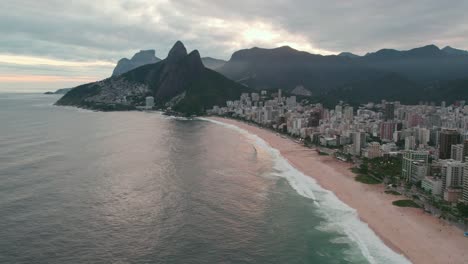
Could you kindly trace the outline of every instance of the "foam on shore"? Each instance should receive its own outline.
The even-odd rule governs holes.
[[[361,252],[370,263],[410,263],[410,261],[403,256],[395,252],[385,244],[367,224],[360,220],[356,210],[343,203],[334,193],[323,188],[317,183],[315,179],[304,174],[295,168],[280,154],[279,150],[273,148],[264,140],[258,136],[234,125],[206,118],[198,118],[201,120],[208,121],[237,131],[244,135],[256,145],[266,150],[272,157],[274,161],[275,176],[284,177],[299,195],[313,200],[314,204],[320,208],[317,211],[323,215],[328,221],[322,224],[318,228],[325,231],[337,231],[346,235],[352,242],[356,244]]]

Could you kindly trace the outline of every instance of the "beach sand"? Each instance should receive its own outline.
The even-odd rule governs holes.
[[[355,174],[350,171],[351,164],[339,161],[332,157],[319,155],[314,151],[304,147],[288,139],[283,138],[270,131],[235,120],[215,117],[210,117],[210,119],[234,125],[250,132],[262,138],[271,146],[279,151],[294,167],[313,178],[324,188],[333,192],[340,200],[356,210],[361,220],[368,224],[371,229],[381,238],[384,243],[395,251],[405,255],[412,263],[451,263],[468,263],[468,238],[464,237],[462,231],[454,226],[448,225],[433,216],[424,213],[422,209],[396,207],[392,205],[392,201],[399,200],[398,196],[384,193],[384,187],[380,185],[367,185],[354,180]]]

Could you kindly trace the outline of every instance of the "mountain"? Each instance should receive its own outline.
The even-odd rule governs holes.
[[[345,101],[350,104],[357,105],[369,102],[378,102],[384,99],[391,101],[399,101],[405,104],[416,104],[422,101],[427,102],[438,102],[445,101],[449,103],[453,103],[463,100],[468,100],[468,78],[445,81],[438,82],[427,85],[422,85],[411,81],[395,73],[391,73],[376,79],[350,83],[329,91],[319,96],[314,96],[314,100],[322,103],[330,107],[334,106],[340,101]]]
[[[226,62],[226,61],[209,57],[205,57],[201,59],[205,67],[210,69],[215,70],[223,66]]]
[[[112,76],[117,76],[144,65],[149,64],[155,63],[160,61],[162,60],[155,56],[155,50],[141,50],[141,51],[135,54],[134,55],[130,60],[126,58],[119,60],[116,66],[113,71]]]
[[[382,49],[374,53],[369,53],[364,56],[364,59],[369,60],[373,59],[380,60],[396,59],[415,58],[437,58],[444,57],[447,55],[435,45],[427,45],[427,46],[416,48],[410,50],[404,51],[400,51],[392,49]]]
[[[370,96],[377,98],[381,95],[386,95],[384,89],[396,89],[410,85],[416,92],[423,93],[425,88],[435,83],[468,78],[468,58],[463,51],[449,48],[440,49],[434,45],[427,45],[422,47],[406,50],[384,49],[361,56],[354,56],[349,53],[342,53],[337,56],[322,56],[296,50],[289,47],[283,47],[272,49],[255,48],[242,50],[235,52],[227,63],[217,70],[233,80],[237,81],[256,89],[276,89],[280,88],[290,92],[296,87],[301,85],[317,96],[324,96],[334,92],[342,91],[343,87],[352,86],[353,90],[360,91],[360,86]],[[410,93],[415,99],[421,96],[416,93]],[[388,80],[392,82],[393,88],[388,86]],[[366,97],[360,97],[363,101]]]
[[[361,56],[348,52],[342,52],[339,54],[337,55],[339,56],[351,58],[357,58]]]
[[[468,73],[466,69],[468,66],[468,56],[454,56],[448,54],[434,45],[429,45],[405,51],[385,49],[381,50],[374,53],[370,53],[356,60],[363,65],[381,71],[389,73],[397,73],[411,80],[420,84],[428,84],[433,82],[450,80],[468,77]]]
[[[403,103],[417,103],[420,99],[420,92],[417,84],[398,74],[394,73],[389,73],[376,78],[350,82],[325,92],[319,96],[316,97],[316,99],[331,107],[340,101],[344,101],[353,105],[357,105],[369,102],[378,102],[383,99],[391,101],[400,101]]]
[[[430,86],[426,86],[424,92],[424,101],[432,101],[439,102],[443,100],[449,103],[453,103],[457,101],[464,100],[468,101],[468,77],[463,79],[459,79],[447,81],[439,82],[434,84]]]
[[[457,55],[455,56],[462,55],[468,55],[468,51],[459,49],[456,49],[449,46],[447,46],[441,50],[443,51],[447,54],[452,55]]]
[[[195,50],[188,54],[186,48],[179,40],[170,51],[167,58],[157,63],[144,65],[121,75],[111,77],[104,80],[79,86],[71,90],[55,104],[60,105],[69,105],[106,111],[113,110],[127,110],[144,105],[146,96],[153,96],[158,107],[166,108],[189,115],[194,114],[201,114],[207,109],[211,108],[215,105],[224,105],[227,100],[238,99],[242,92],[250,92],[249,88],[232,81],[218,73],[205,67],[202,62],[199,52]]]
[[[242,83],[256,89],[276,89],[280,88],[289,91],[300,85],[313,93],[333,88],[350,81],[365,79],[378,75],[379,72],[358,63],[353,59],[341,56],[325,56],[312,54],[305,52],[296,50],[287,46],[273,49],[254,48],[237,51],[225,65],[217,70],[218,71],[231,79]]]
[[[73,88],[61,88],[63,89],[59,89],[54,92],[47,92],[44,94],[50,94],[48,95],[55,94],[65,94]]]

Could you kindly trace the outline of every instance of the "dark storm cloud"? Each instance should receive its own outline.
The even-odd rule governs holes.
[[[370,51],[384,47],[407,48],[435,42],[440,45],[448,44],[463,48],[468,47],[468,41],[462,37],[468,30],[468,21],[463,16],[468,7],[468,1],[452,1],[448,4],[442,1],[313,1],[307,0],[297,1],[265,0],[249,1],[245,0],[229,1],[206,0],[152,1],[87,1],[76,2],[48,0],[44,1],[8,1],[0,11],[0,33],[4,36],[0,42],[2,52],[15,54],[42,55],[57,57],[61,59],[95,59],[114,60],[136,50],[146,48],[156,48],[160,57],[164,56],[174,40],[186,38],[189,45],[211,53],[211,55],[227,58],[232,51],[226,43],[239,42],[238,38],[241,32],[230,32],[230,28],[220,28],[215,31],[203,23],[213,18],[227,21],[227,25],[257,21],[270,24],[275,29],[302,36],[319,49],[337,52],[344,50],[358,52]]]
[[[468,8],[468,1],[455,0],[448,2],[432,0],[408,1],[389,0],[385,1],[358,0],[354,1],[266,0],[249,1],[187,0],[170,1],[162,0],[145,0],[63,1],[49,0],[33,1],[12,1],[2,1],[0,11],[0,54],[49,58],[58,60],[115,62],[122,57],[129,57],[139,49],[155,49],[158,57],[164,58],[171,45],[178,39],[182,40],[189,49],[199,49],[202,55],[228,59],[234,50],[256,46],[272,47],[285,44],[312,52],[334,53],[344,51],[363,53],[384,48],[406,49],[433,43],[440,46],[449,45],[468,50],[468,21],[465,17],[465,12]],[[92,71],[102,77],[110,74],[109,66],[98,69],[94,67]],[[1,61],[3,74],[19,71],[18,66],[9,68]],[[86,70],[71,67],[65,71],[83,75]],[[52,71],[56,68],[48,67]]]
[[[304,0],[300,1],[266,0],[249,1],[243,0],[225,2],[213,0],[204,1],[188,0],[176,1],[180,8],[189,6],[192,13],[201,16],[208,14],[215,14],[219,17],[226,17],[231,20],[259,20],[268,21],[277,27],[282,28],[291,33],[302,35],[321,49],[337,52],[346,50],[356,52],[372,51],[386,47],[403,49],[433,43],[440,45],[451,45],[463,48],[468,48],[468,40],[462,36],[468,32],[468,20],[465,15],[468,5],[468,1],[452,1],[448,2],[435,0],[407,1],[396,0],[378,1],[371,0],[349,1],[316,1]]]

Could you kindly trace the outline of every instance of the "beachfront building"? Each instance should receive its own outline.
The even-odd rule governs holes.
[[[444,192],[444,200],[451,203],[456,203],[460,201],[462,197],[462,189],[460,188],[447,188]]]
[[[429,153],[428,151],[407,151],[403,153],[402,168],[402,172],[401,174],[404,179],[408,182],[412,182],[413,170],[415,170],[417,166],[419,168],[424,165],[427,166],[428,163]]]
[[[443,190],[464,183],[460,177],[460,165],[455,163],[446,165],[445,159],[453,158],[453,162],[462,162],[468,149],[468,117],[468,108],[452,105],[444,109],[434,104],[402,105],[398,102],[390,102],[370,103],[355,109],[341,102],[332,109],[325,109],[322,104],[305,104],[293,96],[285,98],[280,91],[273,93],[264,90],[260,93],[242,94],[238,100],[227,101],[224,107],[214,106],[210,113],[219,114],[225,114],[246,120],[303,138],[309,137],[314,144],[341,149],[343,153],[370,158],[385,156],[402,156],[402,163],[401,175],[408,182],[416,183],[426,181],[426,176],[436,176],[443,181]],[[441,158],[440,163],[445,165],[438,166],[445,172],[434,175],[429,164],[429,157],[437,162]],[[430,184],[439,194],[438,181]],[[371,143],[366,142],[369,137]]]
[[[412,163],[411,173],[410,182],[415,183],[421,182],[427,175],[428,177],[428,164],[422,161],[416,161]]]
[[[442,182],[443,186],[443,190],[445,190],[449,188],[462,188],[463,184],[463,178],[464,168],[465,164],[459,161],[451,160],[440,160],[441,166],[442,164],[441,170]]]
[[[442,181],[440,178],[434,177],[428,177],[430,176],[426,177],[422,180],[421,185],[422,189],[430,193],[435,196],[441,196],[443,192],[442,187]]]

